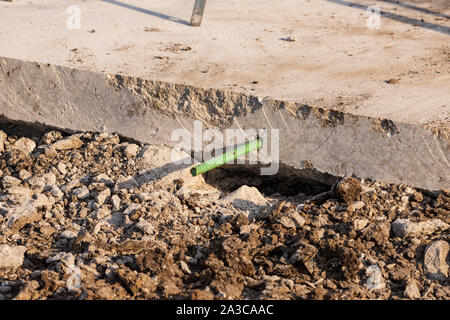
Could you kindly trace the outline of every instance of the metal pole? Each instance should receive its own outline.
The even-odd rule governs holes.
[[[205,6],[206,2],[206,0],[196,0],[194,6],[192,15],[190,23],[191,26],[200,26],[201,24],[202,19]]]

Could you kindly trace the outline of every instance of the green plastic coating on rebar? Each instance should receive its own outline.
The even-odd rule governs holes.
[[[217,156],[197,166],[192,168],[190,171],[193,176],[196,176],[200,174],[204,173],[224,164],[225,164],[253,151],[261,148],[262,144],[261,139],[256,139],[245,144],[241,146],[235,148],[219,156]]]

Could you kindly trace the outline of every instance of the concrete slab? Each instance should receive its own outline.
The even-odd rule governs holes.
[[[8,119],[39,123],[68,130],[97,131],[114,132],[147,143],[174,146],[179,142],[171,139],[174,129],[184,128],[195,135],[195,119],[201,120],[205,127],[223,129],[279,129],[279,161],[281,166],[300,170],[304,177],[327,183],[333,183],[333,176],[354,175],[361,178],[372,178],[434,189],[450,186],[450,137],[446,129],[430,130],[419,125],[362,116],[272,99],[260,99],[254,96],[215,89],[206,89],[184,85],[179,85],[133,77],[115,76],[47,64],[32,63],[14,59],[0,58],[0,112]]]
[[[355,175],[435,189],[450,186],[450,111],[450,5],[445,1],[402,1],[401,5],[386,1],[356,1],[352,3],[339,0],[307,1],[244,1],[208,2],[201,27],[188,26],[193,3],[177,0],[154,2],[140,0],[121,2],[115,0],[93,1],[74,1],[70,4],[80,7],[81,29],[67,29],[67,19],[77,12],[67,4],[57,0],[19,1],[12,3],[0,2],[0,57],[0,90],[0,113],[9,119],[43,123],[65,129],[115,132],[144,142],[174,145],[169,136],[173,129],[182,126],[192,131],[194,119],[200,119],[207,125],[223,129],[238,126],[242,128],[280,128],[280,160],[283,165],[299,169],[314,169],[330,175]],[[366,26],[367,16],[365,8],[374,2],[383,10],[381,30],[371,30]]]

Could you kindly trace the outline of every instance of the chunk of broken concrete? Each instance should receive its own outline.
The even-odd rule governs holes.
[[[5,225],[3,226],[5,234],[11,234],[17,232],[27,224],[40,220],[42,217],[42,213],[38,210],[43,207],[51,207],[54,202],[54,198],[49,198],[43,194],[38,194],[35,198],[29,200],[23,204],[10,209],[6,216],[7,221]]]
[[[431,243],[427,246],[425,250],[424,261],[424,269],[428,277],[433,280],[445,281],[448,275],[448,265],[446,261],[447,256],[449,251],[449,246],[448,242],[443,240],[439,240]]]
[[[362,191],[362,188],[359,180],[355,178],[351,177],[347,177],[339,181],[339,182],[336,186],[336,192],[339,197],[345,202],[348,204],[350,204],[358,200]]]
[[[0,152],[4,152],[4,143],[7,137],[7,134],[1,130],[0,131]]]
[[[19,139],[11,146],[11,150],[19,151],[20,152],[24,154],[29,154],[35,149],[36,145],[36,144],[33,140],[23,137]]]
[[[365,218],[360,218],[362,219],[357,219],[353,221],[354,230],[359,231],[363,229],[368,225],[369,221],[369,220]]]
[[[266,206],[268,203],[266,199],[262,195],[257,188],[244,185],[239,188],[225,197],[221,199],[221,202],[225,204],[230,203],[237,208],[244,209],[256,209],[260,207]]]
[[[286,228],[291,228],[302,227],[305,223],[305,219],[297,212],[292,210],[282,215],[280,219],[280,223]]]
[[[368,276],[368,278],[366,282],[366,287],[370,290],[377,290],[384,289],[385,287],[385,282],[382,275],[381,270],[377,265],[372,265],[367,268],[366,272],[366,276]]]
[[[76,149],[80,148],[83,144],[82,140],[79,138],[82,134],[76,134],[64,138],[53,143],[52,146],[57,150],[63,150]]]
[[[31,186],[35,187],[39,187],[43,188],[48,186],[52,186],[56,184],[56,176],[52,172],[48,172],[38,176],[34,176],[29,179],[28,182]]]
[[[422,296],[421,295],[420,291],[415,281],[412,281],[407,284],[404,292],[404,296],[407,298],[412,299],[418,299]]]
[[[23,264],[24,256],[25,251],[26,253],[27,248],[24,246],[12,246],[5,244],[1,244],[0,247],[0,268],[10,267],[14,267],[15,268],[20,266]]]
[[[72,192],[72,195],[78,197],[79,199],[83,199],[89,196],[89,189],[85,186],[84,185],[80,187],[76,189],[75,188]]]
[[[127,158],[131,158],[136,157],[139,151],[139,146],[135,144],[129,144],[125,147],[124,152],[124,154]]]
[[[433,219],[425,221],[417,222],[413,222],[408,219],[396,219],[391,225],[393,233],[398,237],[404,238],[405,237],[409,237],[421,235],[428,235],[433,233],[437,231],[444,231],[448,229],[449,225],[439,219]]]
[[[11,176],[7,175],[2,179],[2,183],[4,188],[9,188],[11,187],[20,185],[22,182],[21,180]]]
[[[105,202],[109,197],[111,193],[109,188],[106,188],[106,189],[98,193],[98,195],[96,197],[97,203],[100,205],[104,204]]]

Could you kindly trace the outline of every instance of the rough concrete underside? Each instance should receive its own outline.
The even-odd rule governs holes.
[[[2,114],[8,119],[40,123],[64,129],[113,132],[144,142],[174,146],[177,142],[172,140],[172,131],[177,128],[184,128],[193,133],[195,119],[201,119],[206,127],[253,129],[265,129],[276,128],[280,130],[280,164],[297,169],[316,169],[320,172],[338,176],[354,175],[361,178],[368,177],[434,189],[450,185],[449,163],[450,145],[448,130],[444,128],[433,131],[418,125],[333,111],[297,103],[286,102],[269,99],[261,100],[254,96],[219,90],[197,88],[192,86],[178,85],[132,77],[114,76],[64,67],[3,58],[0,61],[0,104]]]

